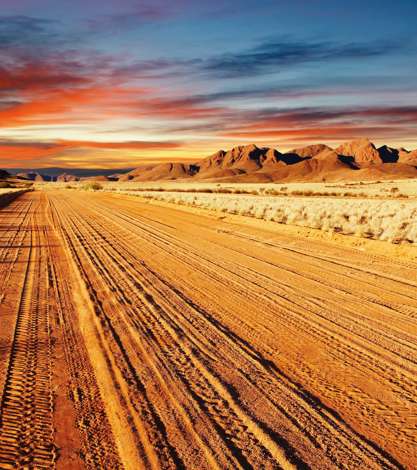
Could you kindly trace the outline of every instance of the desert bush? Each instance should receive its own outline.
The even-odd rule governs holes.
[[[82,187],[83,190],[92,191],[102,190],[103,188],[103,187],[100,183],[96,182],[91,182],[84,184]]]
[[[397,243],[402,242],[413,243],[417,242],[417,203],[412,200],[389,199],[391,200],[352,198],[348,204],[341,198],[323,197],[295,198],[291,196],[274,197],[265,195],[205,193],[198,192],[186,193],[172,191],[157,193],[153,192],[143,193],[145,197],[162,201],[220,211],[224,213],[237,214],[281,223],[308,227],[333,232],[389,241]]]
[[[280,190],[276,189],[268,188],[270,189],[265,189],[264,193],[266,194],[264,195],[278,196],[279,194],[279,196],[283,195],[281,191],[283,191],[282,187]]]

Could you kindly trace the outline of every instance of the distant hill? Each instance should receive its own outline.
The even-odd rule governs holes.
[[[1,170],[0,168],[0,179],[5,179],[10,177],[10,173],[8,171],[4,170]]]
[[[25,179],[19,178],[11,174],[6,170],[0,169],[0,185],[2,188],[13,187],[20,187],[25,188],[30,187],[33,183],[32,181]]]
[[[48,181],[52,181],[52,177],[35,172],[30,171],[28,172],[20,172],[15,174],[16,177],[23,180],[33,181],[40,182]]]
[[[253,145],[239,146],[227,151],[221,150],[210,156],[193,163],[164,163],[153,165],[143,165],[119,177],[119,181],[199,180],[204,181],[233,182],[314,181],[356,179],[417,178],[417,150],[410,152],[404,149],[396,149],[386,146],[378,148],[367,139],[359,139],[341,145],[335,149],[323,144],[311,145],[294,149],[288,152],[281,152],[277,149]]]
[[[194,175],[195,171],[194,166],[186,163],[162,163],[155,165],[144,165],[126,174],[119,177],[119,181],[126,181],[130,180],[135,181],[149,181],[168,180],[188,178]]]
[[[116,181],[119,179],[113,176],[99,175],[96,176],[93,176],[80,178],[81,181],[86,181],[101,182],[112,181]]]
[[[31,169],[19,168],[8,168],[7,171],[12,174],[15,175],[19,174],[34,175],[40,174],[46,180],[56,180],[61,175],[72,175],[79,178],[85,177],[102,176],[110,176],[116,173],[123,174],[132,170],[132,168],[112,169],[96,169],[70,168],[51,167],[49,168],[35,168]]]
[[[56,179],[57,182],[70,182],[77,181],[80,179],[77,176],[66,173],[61,173]]]

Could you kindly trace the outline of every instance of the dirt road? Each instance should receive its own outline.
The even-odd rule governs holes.
[[[64,190],[26,193],[0,211],[0,468],[101,468],[105,469],[214,468],[414,468],[417,431],[417,264],[375,256],[349,248],[285,236],[203,215],[141,202],[137,198]]]

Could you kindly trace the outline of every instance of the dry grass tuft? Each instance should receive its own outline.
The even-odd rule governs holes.
[[[284,224],[303,226],[328,231],[333,231],[344,234],[399,243],[405,242],[412,243],[417,242],[417,203],[413,201],[362,199],[322,198],[311,197],[307,198],[279,197],[226,194],[221,194],[170,192],[159,192],[152,191],[140,193],[142,197],[183,205],[215,210],[220,212],[248,216]]]
[[[91,191],[103,190],[103,186],[100,183],[94,182],[91,182],[84,184],[81,189]]]

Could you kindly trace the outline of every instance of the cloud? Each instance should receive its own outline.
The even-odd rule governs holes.
[[[43,18],[28,16],[3,16],[0,16],[0,62],[3,66],[12,64],[16,64],[50,56],[56,56],[60,55],[62,60],[65,53],[69,53],[72,57],[80,47],[81,43],[86,41],[87,37],[78,31],[72,31],[60,21]]]
[[[405,123],[417,125],[417,106],[394,106],[392,107],[374,107],[354,109],[346,110],[346,115],[350,115],[352,118],[359,117],[366,119],[372,118],[390,124],[400,124]]]
[[[37,91],[37,81],[34,86],[31,80],[27,80],[28,88],[24,88],[21,93],[22,99],[18,100],[0,102],[0,127],[20,127],[35,124],[44,124],[96,122],[104,122],[108,119],[117,117],[135,119],[154,118],[171,120],[175,118],[183,120],[192,119],[218,118],[228,110],[224,107],[204,105],[200,99],[188,98],[164,97],[158,96],[158,89],[121,86],[108,83],[81,82],[82,86],[75,82],[75,86],[68,86],[60,88],[47,88]]]
[[[236,5],[227,0],[216,0],[216,2],[205,0],[200,0],[196,2],[192,0],[161,0],[119,1],[111,11],[88,20],[87,24],[89,31],[96,34],[105,33],[122,33],[128,30],[133,30],[140,29],[144,24],[155,23],[180,18],[201,17],[205,19],[212,17],[236,15]],[[100,9],[104,3],[96,0],[90,0],[90,3],[95,1]],[[249,0],[254,3],[254,0]]]
[[[417,107],[410,106],[398,107],[345,107],[309,107],[293,109],[268,109],[253,111],[243,114],[230,125],[225,124],[219,134],[222,138],[252,140],[263,140],[296,138],[300,141],[325,141],[346,140],[360,137],[381,138],[386,139],[404,137],[417,130]]]
[[[172,118],[191,119],[220,118],[228,109],[221,106],[207,106],[198,98],[191,97],[179,98],[162,97],[148,98],[146,96],[142,99],[130,102],[123,105],[125,112],[133,116],[140,116],[144,117],[155,116],[161,118],[171,119]]]
[[[72,154],[81,158],[84,153],[92,155],[91,151],[95,149],[103,151],[121,150],[126,151],[145,151],[174,150],[182,147],[182,142],[176,141],[140,141],[108,142],[65,140],[43,141],[21,141],[10,139],[0,139],[0,167],[2,161],[6,166],[10,166],[10,163],[39,161],[50,164],[66,155]]]
[[[113,56],[100,54],[90,50],[79,51],[63,50],[64,53],[51,53],[38,56],[34,54],[13,62],[5,63],[0,66],[0,127],[12,127],[36,124],[73,123],[103,121],[112,117],[125,117],[136,118],[157,117],[163,119],[179,118],[184,119],[200,119],[214,116],[224,110],[221,106],[210,106],[204,98],[199,96],[177,97],[173,90],[170,97],[154,83],[150,86],[138,86],[138,78],[153,77],[175,67],[177,63],[173,60],[158,60],[123,64],[123,60]]]
[[[194,98],[159,97],[161,91],[155,84],[147,87],[138,86],[138,79],[153,79],[179,73],[187,67],[195,64],[200,59],[192,60],[159,59],[142,61],[133,61],[118,55],[105,54],[92,49],[75,49],[70,47],[71,42],[56,41],[55,22],[30,17],[14,16],[12,17],[0,17],[0,36],[4,44],[0,46],[0,127],[13,127],[34,124],[51,124],[105,120],[112,116],[129,116],[138,118],[147,116],[197,118],[214,114],[219,108],[201,105]],[[35,44],[39,49],[32,49]]]
[[[103,15],[99,15],[94,18],[87,21],[87,27],[90,32],[95,33],[115,33],[138,28],[142,26],[146,23],[159,21],[168,18],[172,15],[172,5],[162,5],[157,2],[142,3],[139,5],[135,5],[135,7],[128,11],[121,13],[115,13]]]
[[[202,69],[215,77],[226,78],[250,77],[266,73],[278,72],[301,64],[335,61],[350,59],[361,59],[377,57],[389,54],[404,47],[397,43],[385,41],[368,43],[362,42],[341,43],[326,41],[317,42],[309,41],[297,41],[284,38],[275,40],[264,42],[250,49],[240,52],[223,54],[207,60]]]
[[[27,141],[0,139],[0,147],[17,148],[35,148],[45,150],[43,149],[70,148],[96,148],[119,149],[152,149],[177,148],[181,146],[181,142],[165,141],[134,141],[112,142],[100,141],[78,140],[68,140],[38,141]]]
[[[103,102],[112,95],[112,91],[105,87],[90,85],[91,86],[80,88],[68,88],[45,90],[38,94],[35,89],[25,90],[23,95],[24,99],[5,109],[0,110],[0,127],[7,127],[24,126],[30,124],[73,122],[80,120],[81,116],[86,109]]]
[[[341,126],[310,127],[274,129],[268,130],[259,130],[248,132],[240,131],[225,133],[224,137],[249,140],[284,139],[295,138],[300,141],[322,142],[327,142],[337,140],[345,140],[354,139],[359,137],[382,136],[386,137],[390,136],[388,132],[390,127],[372,126],[343,125]]]
[[[40,60],[5,68],[0,68],[0,94],[7,95],[21,91],[39,91],[43,92],[46,90],[56,88],[75,87],[87,84],[89,80],[72,67],[65,66],[65,63],[58,63],[51,61],[45,61]]]
[[[43,46],[47,43],[49,43],[52,39],[57,40],[57,34],[51,29],[57,22],[50,20],[25,16],[0,16],[0,49],[11,48],[9,47],[34,46],[39,45]]]
[[[194,58],[196,59],[158,58],[160,59],[148,60],[136,60],[124,65],[114,65],[114,75],[123,75],[133,77],[137,79],[166,79],[179,76],[182,76],[187,73],[195,73],[196,68],[202,63],[202,59]]]

